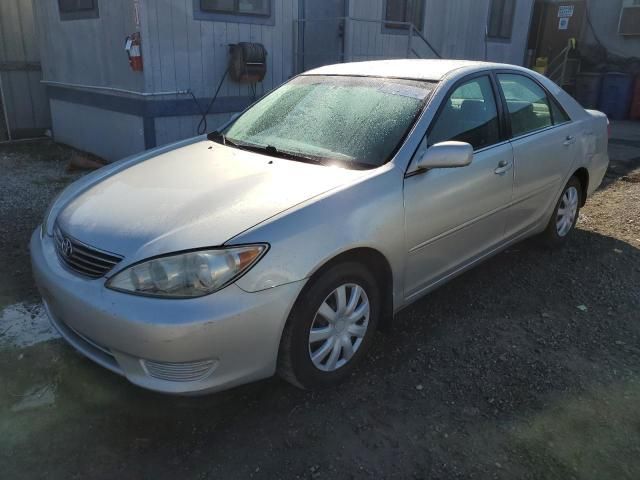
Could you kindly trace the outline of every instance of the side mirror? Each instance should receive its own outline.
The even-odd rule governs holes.
[[[436,144],[427,149],[421,158],[417,161],[416,166],[418,169],[449,168],[455,168],[467,166],[471,164],[473,157],[473,147],[468,143],[453,141],[449,141]]]

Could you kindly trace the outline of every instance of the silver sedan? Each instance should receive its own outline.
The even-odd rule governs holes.
[[[326,66],[298,76],[272,92],[216,132],[163,147],[112,164],[69,186],[52,205],[30,241],[33,271],[52,322],[68,342],[92,360],[144,388],[171,393],[212,392],[276,374],[298,386],[312,389],[336,382],[350,375],[368,350],[377,327],[392,320],[395,313],[458,274],[524,238],[538,234],[549,246],[561,246],[569,237],[587,197],[598,187],[608,166],[606,115],[585,110],[555,84],[535,73],[515,66],[461,61],[398,60]]]

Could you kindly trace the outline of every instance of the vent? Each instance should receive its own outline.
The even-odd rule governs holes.
[[[619,24],[619,33],[624,36],[636,36],[640,35],[640,0],[626,0],[623,5],[621,12]]]
[[[142,364],[145,371],[152,377],[161,380],[176,382],[188,382],[197,381],[205,378],[216,368],[218,364],[217,360],[207,360],[195,362],[180,363],[162,362],[158,362],[147,360],[141,360]]]
[[[122,260],[120,256],[91,247],[63,233],[61,229],[56,225],[54,229],[54,239],[57,254],[64,265],[75,272],[91,278],[99,278],[103,276]]]

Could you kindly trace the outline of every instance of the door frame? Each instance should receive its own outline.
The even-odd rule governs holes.
[[[298,17],[297,21],[298,23],[296,43],[298,47],[296,62],[297,66],[295,73],[296,75],[304,71],[304,31],[305,23],[300,21],[306,20],[306,4],[307,0],[298,0]],[[344,17],[346,18],[350,17],[350,6],[351,0],[342,0],[344,3]],[[343,39],[343,47],[342,58],[345,59],[346,45],[346,24],[345,26],[345,35]],[[299,28],[301,24],[303,28]]]
[[[499,84],[495,75],[496,70],[485,70],[466,75],[455,82],[452,86],[448,88],[441,103],[434,114],[423,136],[427,136],[427,139],[445,107],[445,103],[458,87],[476,78],[488,76],[491,84],[499,120],[500,132],[500,141],[495,144],[487,146],[473,152],[474,155],[479,152],[501,145],[510,141],[510,123],[505,109],[506,107]],[[405,178],[425,173],[429,170],[419,170],[409,171],[412,166],[414,157],[420,146],[419,144],[411,157],[405,170]],[[429,102],[424,108],[430,108]]]

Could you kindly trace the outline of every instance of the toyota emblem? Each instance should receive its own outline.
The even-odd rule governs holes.
[[[72,255],[73,251],[73,246],[71,241],[67,238],[63,238],[62,242],[61,243],[61,251],[64,256],[68,258]]]

